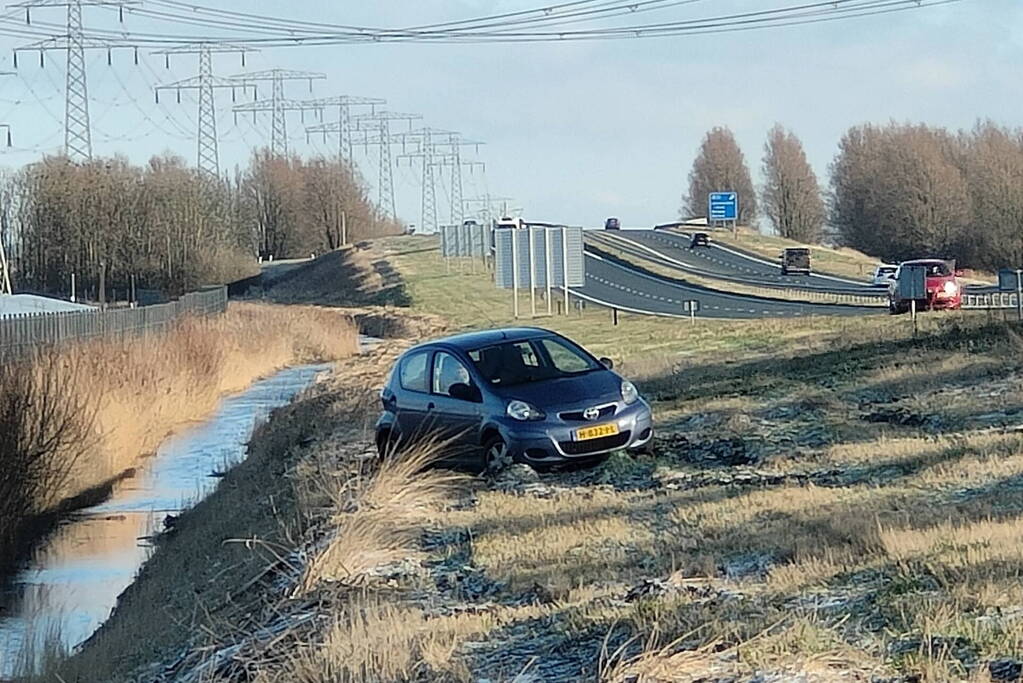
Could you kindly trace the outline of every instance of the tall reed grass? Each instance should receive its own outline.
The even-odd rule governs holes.
[[[188,318],[163,333],[122,340],[100,340],[47,350],[17,361],[0,362],[0,562],[19,552],[19,533],[28,519],[50,512],[70,499],[109,483],[155,450],[168,433],[184,423],[200,419],[212,411],[222,395],[241,390],[258,378],[293,364],[337,360],[354,354],[358,346],[358,331],[347,317],[327,309],[234,303],[220,318]]]

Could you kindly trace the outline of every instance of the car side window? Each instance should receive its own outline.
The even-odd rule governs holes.
[[[439,350],[434,357],[432,390],[434,394],[443,395],[450,395],[451,386],[455,384],[472,384],[468,370],[455,356]]]
[[[552,364],[560,371],[564,373],[573,373],[584,372],[593,368],[592,364],[584,357],[573,351],[557,340],[553,339],[542,339],[541,343],[550,357]]]
[[[422,351],[406,357],[401,363],[399,377],[402,388],[409,391],[428,393],[429,389],[428,366],[429,351]]]

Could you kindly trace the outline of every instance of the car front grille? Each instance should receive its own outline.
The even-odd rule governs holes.
[[[625,431],[616,435],[581,441],[567,441],[559,442],[560,449],[567,455],[581,455],[597,453],[622,447],[629,441],[630,435],[630,431]]]
[[[583,415],[584,411],[570,411],[559,413],[559,417],[565,421],[571,421],[586,422],[590,421]],[[595,421],[613,416],[616,412],[617,408],[616,404],[609,404],[598,408],[599,412],[598,416],[592,419]]]

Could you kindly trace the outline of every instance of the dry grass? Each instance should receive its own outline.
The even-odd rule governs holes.
[[[431,513],[447,500],[463,478],[452,472],[432,467],[445,450],[445,443],[431,443],[396,458],[385,461],[379,468],[354,474],[347,468],[327,473],[318,467],[320,495],[302,501],[308,515],[315,516],[317,510],[330,510],[326,539],[319,542],[321,549],[307,564],[296,594],[306,593],[323,584],[351,585],[359,582],[370,569],[414,556],[418,531],[429,519]]]
[[[13,467],[4,468],[2,484],[18,493],[23,502],[20,512],[2,515],[7,527],[16,528],[26,516],[43,513],[86,491],[105,485],[155,450],[169,432],[185,423],[199,419],[213,410],[222,395],[241,390],[260,377],[295,363],[337,360],[357,351],[357,329],[341,314],[323,309],[233,303],[226,314],[217,318],[184,320],[164,333],[120,341],[106,340],[62,347],[31,359],[27,364],[4,363],[0,410],[10,427],[4,429],[2,452],[6,463],[34,462],[34,473],[20,473]],[[4,543],[5,554],[17,552],[16,544]],[[2,535],[10,540],[13,531]]]
[[[152,453],[174,427],[198,419],[209,413],[224,394],[240,391],[259,378],[292,364],[336,360],[353,354],[357,348],[357,330],[340,314],[323,309],[279,307],[254,304],[232,304],[227,314],[217,318],[185,320],[166,333],[122,342],[100,342],[68,348],[65,353],[82,365],[80,391],[98,401],[95,425],[101,441],[93,457],[80,459],[71,486],[81,489],[104,482],[137,462],[140,456]]]
[[[153,574],[131,589],[126,612],[113,620],[94,652],[128,650],[134,662],[155,660],[127,632],[159,634],[161,657],[176,656],[192,622],[211,628],[215,643],[232,642],[234,617],[264,623],[298,605],[319,615],[319,627],[246,659],[256,680],[506,680],[527,669],[543,681],[581,679],[679,681],[763,673],[763,680],[868,681],[875,675],[919,674],[924,681],[979,680],[988,661],[1001,655],[1023,657],[1023,593],[1019,580],[1023,436],[985,427],[985,412],[1021,408],[1017,380],[1023,370],[1017,339],[1003,327],[981,327],[969,315],[927,316],[919,339],[896,319],[760,321],[715,325],[626,318],[618,329],[590,311],[582,316],[548,321],[598,353],[628,360],[630,371],[642,370],[661,433],[653,458],[614,457],[593,471],[544,474],[540,489],[499,490],[477,482],[471,495],[451,506],[411,472],[374,485],[364,469],[341,467],[375,408],[366,398],[389,364],[384,362],[353,379],[356,367],[346,368],[320,396],[274,417],[246,465],[188,519],[152,562]],[[507,301],[472,274],[447,273],[431,252],[416,252],[416,240],[396,259],[409,282],[414,308],[440,310],[465,327],[506,321]],[[307,550],[311,559],[282,603],[280,585],[265,579],[259,591],[238,592],[275,561],[217,545],[216,539],[245,537]],[[694,457],[723,438],[748,441],[762,450],[751,466],[731,467]],[[143,612],[166,593],[175,596],[171,615],[185,627],[148,626]],[[382,579],[375,568],[408,557],[426,573]],[[318,436],[310,453],[294,445],[309,433]],[[656,588],[635,598],[630,593],[650,580]],[[913,422],[885,421],[884,414],[909,415]],[[485,581],[480,593],[462,585]]]

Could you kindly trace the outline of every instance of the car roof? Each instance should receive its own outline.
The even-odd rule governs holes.
[[[509,327],[463,333],[423,343],[412,348],[419,349],[433,347],[442,347],[455,348],[467,351],[493,345],[504,342],[513,342],[556,335],[556,333],[542,328],[532,327]]]
[[[906,261],[903,262],[899,265],[916,265],[943,264],[947,264],[946,260],[935,258],[927,258],[923,259],[918,259]]]

